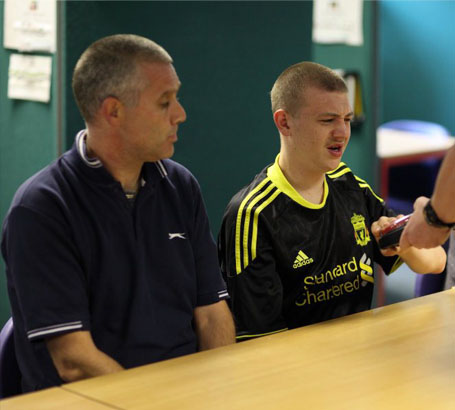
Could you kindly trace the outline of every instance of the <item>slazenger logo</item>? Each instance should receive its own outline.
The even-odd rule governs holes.
[[[313,258],[309,258],[301,249],[298,253],[293,265],[293,268],[296,269],[302,267],[302,266],[310,264],[314,262]]]
[[[185,234],[186,233],[170,233],[168,234],[169,236],[169,240],[171,240],[177,238],[182,239],[186,239]]]

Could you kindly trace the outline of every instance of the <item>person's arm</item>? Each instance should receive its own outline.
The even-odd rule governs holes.
[[[226,345],[235,343],[235,329],[232,315],[225,301],[223,300],[213,304],[196,307],[194,311],[194,319],[196,331],[198,338],[199,350],[207,350]]]
[[[440,172],[439,172],[432,197],[432,203],[434,209],[441,220],[447,222],[455,222],[455,207],[453,206],[453,202],[455,195],[455,145],[448,152],[441,166]]]
[[[385,249],[386,250],[381,249],[381,253],[385,256],[391,256],[398,255],[415,273],[441,273],[444,269],[446,262],[446,254],[444,250],[440,245],[429,249],[418,249],[414,247],[409,247],[403,250],[399,245],[398,247]],[[398,217],[388,217],[384,216],[372,224],[371,230],[376,240],[379,241],[380,231],[388,226],[399,217],[403,215],[399,215]]]
[[[7,258],[9,273],[9,279],[14,285],[14,291],[17,297],[24,323],[22,331],[26,333],[30,343],[45,343],[58,374],[63,381],[68,382],[120,370],[121,366],[96,348],[89,331],[91,321],[90,314],[87,279],[78,257],[77,246],[73,239],[70,227],[58,211],[58,204],[46,199],[45,203],[39,203],[38,210],[27,206],[15,206],[8,217],[2,243],[2,252]],[[52,374],[47,373],[43,366],[44,376],[49,379],[49,385],[62,382]],[[37,361],[44,360],[47,367],[49,358],[39,348],[36,352]],[[65,327],[73,329],[69,334]]]
[[[66,382],[71,382],[88,378],[107,374],[117,372],[123,369],[121,365],[96,347],[89,331],[76,331],[51,338],[47,338],[45,342],[53,362],[61,379]]]
[[[423,197],[419,197],[414,204],[414,211],[407,225],[404,230],[400,240],[400,246],[402,249],[406,249],[412,246],[420,249],[425,248],[430,248],[439,245],[444,244],[450,236],[450,229],[448,228],[429,225],[426,220],[423,211],[429,200],[429,198]]]
[[[423,210],[429,199],[421,196],[414,202],[414,211],[406,227],[403,232],[400,242],[400,247],[403,249],[413,246],[417,248],[430,248],[442,244],[448,239],[450,232],[448,228],[429,225],[424,217]],[[450,223],[455,221],[455,206],[453,206],[453,198],[455,198],[455,145],[448,152],[443,162],[438,175],[434,191],[431,200],[431,204],[439,219],[444,222]]]

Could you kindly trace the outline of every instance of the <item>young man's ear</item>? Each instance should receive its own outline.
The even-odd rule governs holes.
[[[281,135],[286,136],[290,136],[291,134],[290,123],[290,114],[284,110],[282,109],[278,109],[273,115],[273,117],[275,124],[279,131]]]
[[[116,125],[120,120],[123,114],[123,104],[117,98],[113,97],[108,97],[103,100],[100,109],[100,114],[104,121],[111,125]]]

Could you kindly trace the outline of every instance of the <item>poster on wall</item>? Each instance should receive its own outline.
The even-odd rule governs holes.
[[[355,46],[361,46],[363,43],[363,0],[314,0],[313,7],[313,28],[312,32],[313,42],[325,44],[345,44]]]
[[[38,51],[54,53],[56,49],[56,20],[57,0],[4,0],[4,47],[21,51]]]
[[[15,99],[29,100],[43,102],[49,102],[50,98],[52,63],[52,56],[39,56],[16,54],[11,54],[8,73],[8,98]]]

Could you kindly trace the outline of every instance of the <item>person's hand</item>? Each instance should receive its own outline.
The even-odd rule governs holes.
[[[371,225],[371,231],[377,242],[379,242],[380,236],[380,232],[391,224],[396,220],[404,216],[405,215],[401,215],[401,214],[395,217],[389,217],[383,216],[378,220]],[[390,247],[385,249],[380,249],[382,254],[387,257],[392,256],[398,255],[401,251],[399,245],[394,247]]]
[[[450,229],[438,227],[430,226],[426,221],[423,213],[423,209],[429,200],[427,197],[418,197],[414,204],[414,211],[403,232],[400,239],[400,248],[404,250],[412,246],[420,249],[423,248],[433,248],[446,242],[450,234]]]

